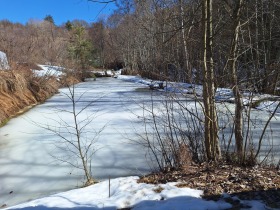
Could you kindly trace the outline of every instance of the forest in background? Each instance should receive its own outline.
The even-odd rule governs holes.
[[[182,0],[147,0],[143,1],[123,0],[117,0],[118,9],[113,14],[94,23],[88,23],[82,20],[69,21],[60,26],[55,25],[55,21],[50,14],[43,20],[31,20],[24,25],[6,20],[0,20],[0,49],[7,54],[10,63],[49,63],[57,65],[70,66],[74,63],[82,68],[88,68],[92,66],[103,68],[125,68],[129,71],[154,79],[165,79],[176,81],[202,83],[203,77],[204,35],[203,12],[203,1],[199,0],[186,1]],[[238,30],[238,39],[235,58],[238,82],[243,89],[266,93],[277,93],[279,83],[280,33],[280,2],[276,0],[265,0],[245,1],[239,6],[238,1],[222,0],[213,0],[212,29],[213,65],[215,76],[215,86],[220,87],[228,87],[232,85],[231,78],[230,61],[233,60],[231,48],[236,34],[236,21],[239,25]]]

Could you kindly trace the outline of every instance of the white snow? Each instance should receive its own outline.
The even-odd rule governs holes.
[[[105,77],[106,76],[111,77],[115,75],[119,74],[121,73],[110,70],[95,70],[91,72],[93,73],[100,76]]]
[[[132,76],[122,75],[118,75],[118,77],[117,78],[122,80],[131,82],[138,83],[146,85],[150,85],[152,81],[153,80],[150,80],[144,79],[139,76]]]
[[[204,193],[201,191],[188,188],[177,188],[175,183],[171,183],[155,185],[142,183],[137,183],[138,177],[134,176],[132,177],[120,178],[112,179],[110,182],[110,186],[108,180],[88,187],[57,194],[12,207],[7,209],[23,209],[27,210],[32,209],[74,208],[78,210],[89,209],[114,209],[131,208],[135,210],[164,210],[162,209],[171,210],[171,209],[184,210],[188,209],[195,210],[216,210],[230,208],[231,205],[222,201],[216,202],[203,200],[200,196]],[[109,194],[109,186],[110,188],[110,197]]]
[[[63,72],[64,68],[59,66],[43,65],[37,65],[43,69],[41,70],[33,70],[34,74],[39,77],[42,77],[47,76],[47,77],[51,76],[58,77],[64,74]]]
[[[269,112],[273,112],[276,108],[278,103],[280,102],[280,98],[278,96],[278,98],[272,95],[264,94],[254,94],[251,92],[244,92],[242,95],[243,104],[246,106],[250,104],[249,103],[257,101],[266,99],[267,98],[273,98],[277,99],[275,101],[265,100],[266,101],[260,103],[260,105],[256,108],[260,110],[264,110]],[[202,85],[192,84],[186,83],[164,82],[164,87],[165,87],[163,91],[186,94],[193,94],[196,96],[202,96],[202,93],[203,89]],[[234,97],[232,89],[228,88],[217,88],[215,98],[216,102],[227,102],[234,103]],[[153,83],[157,83],[162,81],[155,81],[147,79],[144,79],[139,76],[118,75],[118,79],[120,79],[126,81],[138,83],[143,84],[148,86],[152,84]],[[280,113],[280,106],[276,111],[276,113]]]
[[[56,194],[11,207],[6,209],[40,210],[57,209],[66,209],[85,210],[89,209],[94,210],[102,209],[111,210],[121,209],[144,210],[217,210],[228,209],[233,206],[222,199],[230,195],[221,196],[221,199],[217,201],[205,200],[200,197],[204,194],[201,190],[197,190],[188,188],[178,188],[176,182],[155,185],[151,184],[140,183],[136,182],[139,178],[135,175],[130,177],[124,177],[103,181],[94,185],[87,187]],[[245,206],[252,210],[263,210],[267,209],[266,205],[257,200],[241,200],[235,196],[231,198],[237,200]]]
[[[8,70],[9,68],[7,57],[5,53],[1,51],[0,52],[0,70]]]
[[[280,102],[280,101],[264,101],[260,103],[259,106],[255,107],[258,109],[263,110],[270,112],[274,112],[280,114],[280,106],[278,105]]]

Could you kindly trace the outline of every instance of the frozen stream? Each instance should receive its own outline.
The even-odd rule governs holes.
[[[50,126],[48,125],[56,126],[54,120],[59,121],[63,120],[71,124],[72,116],[60,110],[71,110],[72,106],[69,100],[64,93],[69,90],[61,88],[60,93],[49,99],[46,103],[37,106],[23,115],[9,121],[7,125],[0,129],[0,206],[5,205],[9,206],[53,193],[75,188],[83,184],[84,178],[80,171],[58,161],[52,157],[58,155],[57,146],[52,144],[60,138],[37,125]],[[135,137],[135,130],[131,128],[132,121],[137,121],[137,117],[133,114],[140,111],[139,104],[143,103],[144,99],[148,100],[147,92],[135,92],[135,88],[144,87],[140,84],[126,82],[112,78],[106,78],[91,82],[81,83],[76,87],[75,92],[76,96],[83,94],[82,102],[77,104],[77,109],[80,109],[94,100],[95,102],[90,105],[82,117],[85,118],[93,113],[97,113],[89,127],[94,130],[105,127],[98,139],[96,145],[99,149],[95,154],[92,164],[92,172],[95,178],[100,179],[106,179],[109,177],[115,177],[133,175],[140,175],[150,171],[149,165],[143,156],[145,151],[137,145],[131,143],[128,139]]]
[[[68,165],[57,160],[58,157],[75,164],[75,156],[67,157],[57,148],[61,147],[59,143],[60,138],[42,127],[48,127],[60,132],[66,132],[62,135],[70,139],[69,132],[61,128],[63,124],[73,126],[73,115],[69,114],[72,109],[71,102],[66,94],[70,91],[65,88],[41,105],[37,106],[23,115],[9,121],[7,125],[0,129],[0,207],[5,205],[9,206],[29,200],[82,186],[85,180],[82,172]],[[76,106],[78,111],[88,106],[79,116],[78,120],[94,119],[86,128],[85,138],[90,138],[95,136],[94,132],[104,128],[93,147],[97,149],[94,155],[91,167],[94,178],[99,180],[123,176],[140,175],[150,172],[153,165],[145,156],[146,152],[144,148],[130,140],[136,140],[140,137],[136,134],[143,133],[143,122],[139,116],[143,115],[143,104],[147,109],[151,108],[151,92],[144,89],[148,87],[138,83],[128,82],[112,78],[102,78],[95,81],[78,84],[75,89],[75,97],[80,99]],[[279,114],[275,114],[271,121],[264,136],[261,156],[265,157],[268,152],[273,151],[277,162],[279,160],[280,146],[279,135],[280,137]],[[219,103],[218,107],[220,127],[220,138],[222,146],[231,136],[230,122],[233,116],[234,104]],[[270,113],[258,110],[252,110],[250,120],[252,124],[247,136],[256,145]],[[164,112],[159,105],[164,97],[159,97],[165,92],[153,91],[153,106],[160,117]],[[177,102],[182,101],[190,111],[197,106],[191,97],[177,97]],[[183,129],[187,128],[188,118],[181,121]],[[182,119],[179,113],[178,120]],[[245,129],[247,124],[245,120]]]

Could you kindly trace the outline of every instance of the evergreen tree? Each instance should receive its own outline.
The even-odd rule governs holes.
[[[68,20],[65,24],[66,29],[69,31],[71,31],[73,27],[73,24]]]
[[[69,47],[69,52],[72,59],[77,63],[79,70],[82,79],[85,79],[86,75],[86,69],[90,64],[90,62],[93,50],[92,44],[87,37],[87,32],[85,28],[81,26],[76,26],[72,28],[73,34],[72,33],[71,43]]]
[[[46,15],[46,18],[45,16],[44,21],[46,21],[52,23],[54,25],[55,25],[53,17],[50,15]]]

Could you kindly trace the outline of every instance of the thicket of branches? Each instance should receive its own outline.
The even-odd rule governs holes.
[[[279,83],[280,39],[279,35],[280,3],[276,0],[235,1],[227,0],[193,0],[189,1],[183,0],[161,0],[157,1],[149,0],[140,1],[116,0],[119,9],[113,15],[109,17],[106,23],[99,22],[103,27],[105,43],[104,47],[99,49],[104,61],[110,61],[114,58],[115,63],[120,63],[129,71],[139,73],[143,76],[154,79],[203,84],[203,112],[204,116],[203,123],[204,135],[203,139],[206,159],[215,161],[221,158],[222,152],[220,148],[218,112],[216,112],[215,93],[217,87],[226,87],[232,89],[235,102],[235,109],[233,114],[232,122],[228,122],[231,126],[234,139],[235,161],[241,164],[255,163],[257,157],[261,146],[263,135],[256,137],[259,141],[259,145],[248,146],[248,133],[252,125],[250,117],[250,108],[243,106],[242,92],[279,94]],[[173,139],[170,135],[174,130],[167,132],[169,143],[162,144],[162,136],[156,133],[162,155],[167,161],[168,166],[171,161],[166,157],[168,149],[175,146],[172,141],[178,145],[182,142]],[[157,125],[161,122],[154,122],[154,129],[157,130]],[[267,126],[264,126],[263,133],[265,133]],[[156,118],[152,113],[152,120]],[[148,145],[155,145],[148,141]],[[171,157],[176,159],[176,154]],[[164,113],[168,116],[171,113]]]
[[[128,68],[151,76],[155,73],[176,81],[202,82],[204,41],[203,0],[163,0],[155,1],[151,0],[137,1],[118,0],[119,9],[105,21],[99,21],[98,25],[100,46],[97,50],[105,57],[101,58],[108,64],[113,58]],[[215,77],[215,85],[220,87],[232,85],[229,61],[236,59],[238,81],[243,89],[245,88],[263,92],[275,93],[277,82],[279,82],[279,69],[280,38],[279,34],[280,30],[278,23],[280,19],[280,2],[276,0],[270,0],[240,1],[222,0],[212,0],[213,12],[212,16],[213,32],[213,57]],[[230,59],[232,44],[236,28],[238,33],[237,49],[235,57]]]

